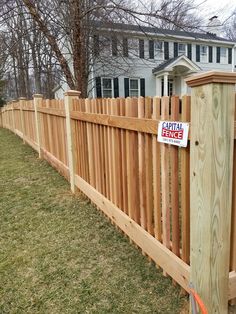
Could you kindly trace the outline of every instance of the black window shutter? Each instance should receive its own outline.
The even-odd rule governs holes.
[[[212,63],[213,61],[213,50],[212,46],[209,46],[208,48],[209,56],[208,54],[209,57],[209,61],[208,59],[209,63]]]
[[[164,42],[164,59],[167,60],[169,59],[169,43],[168,42]]]
[[[153,40],[149,40],[149,57],[150,59],[154,59],[154,41]]]
[[[176,42],[174,42],[174,57],[177,57],[178,55],[178,43]]]
[[[123,55],[124,57],[128,57],[128,39],[127,38],[123,38]]]
[[[228,48],[228,64],[232,64],[232,48]]]
[[[101,82],[101,77],[96,77],[96,90],[97,98],[101,98],[102,97]]]
[[[114,78],[113,82],[114,88],[114,98],[120,97],[119,96],[119,78],[117,77],[118,78]]]
[[[192,46],[193,45],[189,44],[187,46],[187,56],[191,61],[192,59]]]
[[[117,37],[113,36],[115,37],[112,37],[112,56],[117,56],[118,49],[117,48]]]
[[[129,78],[124,78],[124,85],[125,93],[125,97],[129,97]]]
[[[143,39],[139,39],[139,56],[140,58],[144,58],[144,40]]]
[[[164,52],[165,60],[168,60],[169,58],[169,45],[168,41],[165,41],[164,44]]]
[[[220,47],[217,47],[217,55],[216,62],[219,63],[220,63]]]
[[[200,45],[196,45],[196,62],[200,62]]]
[[[145,80],[146,79],[142,78],[140,80],[140,96],[145,97]]]

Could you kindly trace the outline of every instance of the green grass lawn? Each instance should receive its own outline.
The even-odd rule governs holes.
[[[162,271],[158,270],[143,257],[140,251],[133,247],[125,237],[116,230],[102,214],[83,197],[79,196],[73,196],[70,192],[68,183],[44,161],[38,159],[36,154],[28,145],[23,145],[21,140],[7,130],[0,129],[0,213],[1,217],[0,240],[0,313],[59,313],[180,313],[182,307],[186,300],[180,293],[180,289],[171,285],[171,279],[163,277]]]

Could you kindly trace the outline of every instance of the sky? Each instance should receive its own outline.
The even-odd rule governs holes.
[[[221,22],[225,22],[232,13],[236,8],[236,0],[204,0],[198,0],[195,2],[199,4],[200,12],[200,14],[206,18],[207,19],[208,19],[216,14]]]

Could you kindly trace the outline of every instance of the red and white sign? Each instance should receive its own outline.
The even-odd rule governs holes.
[[[189,123],[185,123],[176,121],[161,121],[159,122],[158,131],[158,139],[157,137],[158,142],[167,143],[165,144],[170,144],[183,147],[187,147],[188,139]]]

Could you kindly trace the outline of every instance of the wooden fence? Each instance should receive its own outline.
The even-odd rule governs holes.
[[[172,97],[100,99],[80,99],[78,92],[70,91],[65,94],[64,100],[44,100],[42,95],[35,95],[33,100],[26,100],[22,98],[5,106],[1,112],[0,122],[2,126],[11,130],[39,152],[39,156],[45,159],[63,175],[70,182],[72,192],[77,188],[87,196],[101,210],[148,256],[182,287],[189,292],[190,271],[190,144],[186,149],[157,142],[157,128],[159,120],[168,120],[190,122],[191,96],[184,96],[181,101],[178,97]],[[236,295],[236,196],[236,145],[234,145],[234,159],[233,192],[230,249],[230,261],[227,291],[228,300],[234,299]],[[191,221],[191,228],[195,222]],[[191,141],[191,129],[189,141]]]

